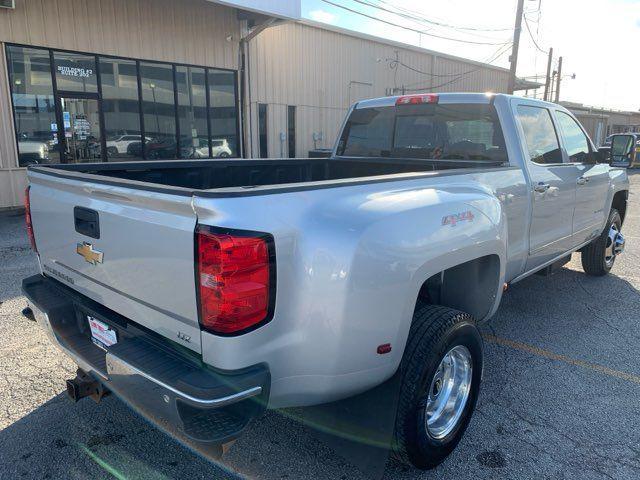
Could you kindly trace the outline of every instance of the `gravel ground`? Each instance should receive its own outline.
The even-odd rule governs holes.
[[[391,463],[384,474],[386,479],[605,478],[640,478],[640,349],[639,241],[640,237],[639,197],[632,193],[626,224],[627,252],[615,265],[613,274],[601,279],[584,276],[577,254],[569,265],[551,277],[534,276],[510,288],[497,315],[484,329],[486,344],[485,375],[477,411],[461,444],[448,461],[432,472],[421,472]],[[53,346],[36,326],[19,315],[26,303],[20,292],[20,279],[37,271],[34,256],[30,253],[21,216],[2,214],[0,224],[0,478],[75,478],[152,478],[359,479],[365,476],[308,433],[308,431],[284,412],[271,412],[255,423],[217,465],[201,459],[140,419],[113,396],[96,405],[88,399],[72,406],[64,392],[64,379],[72,377],[76,368]],[[632,191],[637,191],[640,175],[633,175]]]

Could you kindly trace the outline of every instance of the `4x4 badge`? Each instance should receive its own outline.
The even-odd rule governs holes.
[[[94,249],[92,245],[86,242],[78,243],[76,251],[80,255],[85,259],[85,261],[94,265],[98,263],[103,263],[103,252],[98,251]]]

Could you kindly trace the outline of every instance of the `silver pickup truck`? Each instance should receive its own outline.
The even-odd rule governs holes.
[[[111,390],[160,428],[204,453],[236,438],[265,408],[316,406],[352,398],[397,378],[399,386],[393,416],[392,454],[421,469],[438,465],[457,445],[469,422],[478,396],[483,366],[483,346],[477,325],[494,315],[506,287],[536,272],[548,273],[579,251],[587,275],[606,275],[625,246],[621,228],[625,217],[629,185],[625,171],[606,164],[578,122],[561,105],[504,95],[465,94],[425,94],[360,101],[350,109],[331,159],[214,160],[31,166],[28,173],[27,226],[40,262],[41,274],[24,280],[23,289],[38,319],[53,339],[79,366],[78,376],[66,385],[72,398],[99,397]]]

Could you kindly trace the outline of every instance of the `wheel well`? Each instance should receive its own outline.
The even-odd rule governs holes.
[[[628,191],[620,191],[615,193],[612,203],[612,208],[615,208],[619,212],[622,222],[624,222],[627,206]]]
[[[424,282],[419,293],[418,300],[423,302],[450,307],[470,314],[477,319],[481,319],[487,316],[495,301],[500,274],[500,261],[498,255],[489,255],[472,260],[445,270],[434,275]]]

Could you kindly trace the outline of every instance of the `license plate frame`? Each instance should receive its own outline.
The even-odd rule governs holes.
[[[118,336],[116,330],[104,322],[91,315],[86,315],[90,330],[92,342],[98,347],[105,351],[110,347],[118,343]]]

